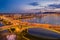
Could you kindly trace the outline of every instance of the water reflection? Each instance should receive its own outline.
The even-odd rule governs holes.
[[[28,30],[29,34],[32,35],[33,35],[37,37],[41,37],[45,38],[54,39],[60,38],[60,34],[59,34],[55,32],[44,29],[40,28],[31,28],[29,29]]]
[[[23,22],[27,22],[36,23],[48,24],[56,25],[60,25],[60,16],[58,15],[52,14],[54,15],[48,15],[40,18],[34,17],[36,18],[26,19],[22,19]]]

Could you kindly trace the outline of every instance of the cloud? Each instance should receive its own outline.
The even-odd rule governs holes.
[[[51,7],[60,8],[60,4],[53,4],[49,5],[49,7]]]
[[[40,5],[37,3],[39,2],[32,2],[34,3],[29,3],[29,5],[36,6]]]

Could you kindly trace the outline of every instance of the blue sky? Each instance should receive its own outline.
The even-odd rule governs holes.
[[[0,12],[12,13],[11,12],[13,13],[18,12],[16,13],[22,12],[29,12],[30,11],[30,13],[32,9],[33,11],[31,12],[35,11],[39,11],[37,10],[33,10],[36,9],[46,9],[44,8],[49,9],[51,9],[56,8],[54,9],[60,8],[60,0],[0,0]],[[29,11],[28,11],[28,10],[29,10]]]

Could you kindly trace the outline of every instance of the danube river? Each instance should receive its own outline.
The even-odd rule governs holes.
[[[48,15],[44,17],[40,18],[35,18],[37,17],[34,18],[28,19],[24,19],[21,21],[25,22],[38,23],[47,24],[56,25],[60,25],[60,15],[54,14],[50,15]],[[28,30],[29,34],[37,37],[49,38],[54,39],[60,38],[60,34],[57,33],[49,30],[38,28],[31,28],[29,29]]]

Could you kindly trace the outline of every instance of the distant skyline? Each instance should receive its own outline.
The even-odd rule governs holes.
[[[53,10],[60,11],[60,0],[0,0],[0,13],[15,13],[28,12],[38,12],[43,9],[44,10]],[[36,9],[37,9],[37,10],[36,11]]]

